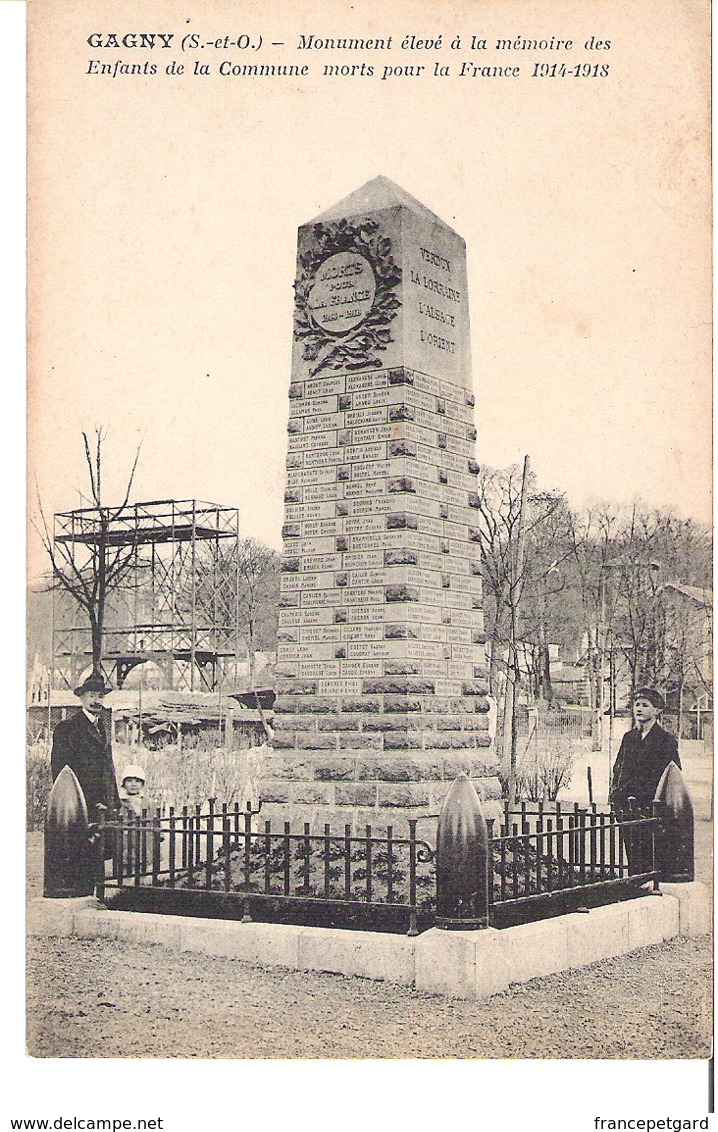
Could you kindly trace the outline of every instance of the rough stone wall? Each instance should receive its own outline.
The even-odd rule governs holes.
[[[395,820],[422,813],[437,813],[449,785],[462,770],[478,781],[484,797],[497,797],[498,785],[487,730],[486,701],[481,694],[482,682],[466,683],[465,690],[471,693],[460,697],[436,696],[432,682],[408,677],[367,680],[362,696],[336,698],[318,696],[310,681],[279,696],[274,751],[264,766],[263,801],[288,804],[295,818],[358,823]]]

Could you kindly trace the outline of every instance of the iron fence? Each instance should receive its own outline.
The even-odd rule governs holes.
[[[159,892],[199,892],[235,898],[244,921],[251,920],[251,908],[262,902],[277,905],[298,905],[359,911],[369,909],[408,920],[408,935],[418,935],[417,915],[430,908],[434,882],[433,873],[434,848],[416,835],[419,818],[408,818],[409,836],[397,836],[390,825],[380,834],[367,824],[363,833],[353,833],[349,823],[339,832],[325,822],[322,832],[313,832],[307,822],[299,832],[288,822],[274,830],[270,821],[257,825],[259,809],[218,806],[212,799],[204,813],[199,805],[176,812],[171,807],[165,817],[160,810],[134,818],[101,823],[101,842],[111,850],[111,873],[106,878],[104,862],[98,873],[98,894],[103,900],[106,889],[149,889]]]
[[[365,913],[370,924],[399,920],[412,936],[434,923],[436,908],[436,847],[416,834],[419,818],[408,818],[408,836],[397,836],[392,825],[378,832],[368,824],[360,834],[347,824],[339,831],[327,823],[317,832],[307,822],[297,830],[288,821],[274,829],[270,821],[259,822],[259,810],[209,802],[207,807],[146,811],[136,818],[99,821],[97,895],[104,900],[106,889],[138,907],[168,908],[168,895],[183,896],[182,908],[191,907],[192,898],[202,893],[205,915],[222,900],[225,913],[246,922],[262,908],[308,910],[309,922],[317,922],[318,911],[335,913],[343,924],[352,913]],[[637,890],[648,882],[657,891],[656,842],[660,832],[660,806],[654,802],[651,811],[599,812],[595,804],[587,808],[540,804],[511,810],[505,805],[501,819],[488,821],[487,869],[489,922],[498,926],[603,902]],[[111,862],[105,867],[105,852],[111,853]]]
[[[592,736],[592,729],[595,718],[595,710],[587,707],[563,707],[558,709],[538,708],[531,708],[521,705],[518,710],[517,725],[519,737],[526,737],[527,746],[532,739],[541,740],[556,738],[575,741],[579,743],[584,740],[590,740]]]
[[[558,802],[549,806],[539,803],[534,807],[523,804],[515,811],[505,805],[497,836],[493,836],[496,822],[488,821],[490,874],[494,881],[489,886],[489,903],[498,912],[536,902],[550,905],[552,900],[572,894],[578,896],[581,907],[585,898],[610,896],[612,889],[641,888],[649,883],[654,891],[658,891],[657,841],[661,833],[661,808],[657,801],[647,810],[640,809],[599,811],[595,803],[584,809],[577,804],[565,808]]]

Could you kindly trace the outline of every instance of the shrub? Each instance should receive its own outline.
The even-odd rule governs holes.
[[[143,747],[115,746],[114,756],[118,782],[126,763],[141,763],[147,775],[146,792],[148,807],[166,809],[171,806],[178,810],[185,806],[204,805],[209,798],[216,798],[219,803],[239,803],[242,810],[248,800],[257,805],[259,780],[267,749],[266,745],[246,749],[232,750],[212,745],[205,740],[190,750],[169,746],[159,750],[149,750]]]
[[[230,750],[215,746],[205,739],[192,749],[179,751],[176,746],[153,750],[140,746],[114,745],[113,753],[118,786],[124,768],[129,762],[142,765],[147,775],[146,785],[147,805],[153,809],[158,806],[165,810],[171,805],[178,811],[184,806],[204,805],[209,798],[216,798],[219,803],[239,803],[242,810],[248,800],[256,807],[259,795],[259,781],[267,751],[266,745],[246,749]],[[51,741],[41,739],[28,744],[26,780],[26,818],[28,830],[43,830],[49,794],[52,786],[50,763]]]
[[[50,755],[51,743],[46,739],[40,739],[28,744],[26,770],[26,815],[27,829],[31,831],[43,829],[48,799],[52,784],[50,765]]]
[[[538,743],[531,744],[517,767],[517,795],[529,801],[555,801],[560,790],[570,784],[574,764],[577,756],[571,744],[557,737],[543,740]]]

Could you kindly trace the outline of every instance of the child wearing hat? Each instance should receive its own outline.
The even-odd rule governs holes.
[[[123,811],[140,816],[144,807],[144,792],[146,777],[144,769],[137,764],[128,764],[123,770],[121,778],[121,798]]]
[[[143,811],[147,811],[147,801],[145,797],[146,774],[144,768],[137,764],[127,764],[121,774],[121,818],[125,827],[122,831],[122,851],[123,871],[128,874],[133,874],[139,865],[142,874],[152,865],[153,840],[153,831],[150,816],[143,818]]]

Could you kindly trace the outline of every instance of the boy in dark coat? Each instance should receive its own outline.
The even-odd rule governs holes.
[[[629,798],[633,798],[637,807],[649,807],[653,799],[658,783],[664,771],[672,760],[681,769],[676,738],[661,727],[657,721],[666,704],[661,694],[654,689],[644,687],[637,690],[633,697],[633,708],[635,727],[624,735],[614,766],[611,789],[611,800],[617,809],[627,808]]]
[[[676,738],[661,727],[657,721],[666,704],[661,694],[653,688],[641,687],[633,694],[633,710],[635,726],[624,735],[614,766],[609,800],[617,811],[627,811],[630,804],[645,812],[650,808],[660,779],[667,766],[673,761],[681,769]],[[648,831],[640,827],[628,827],[622,837],[629,863],[629,873],[634,874],[651,871],[651,855]]]

